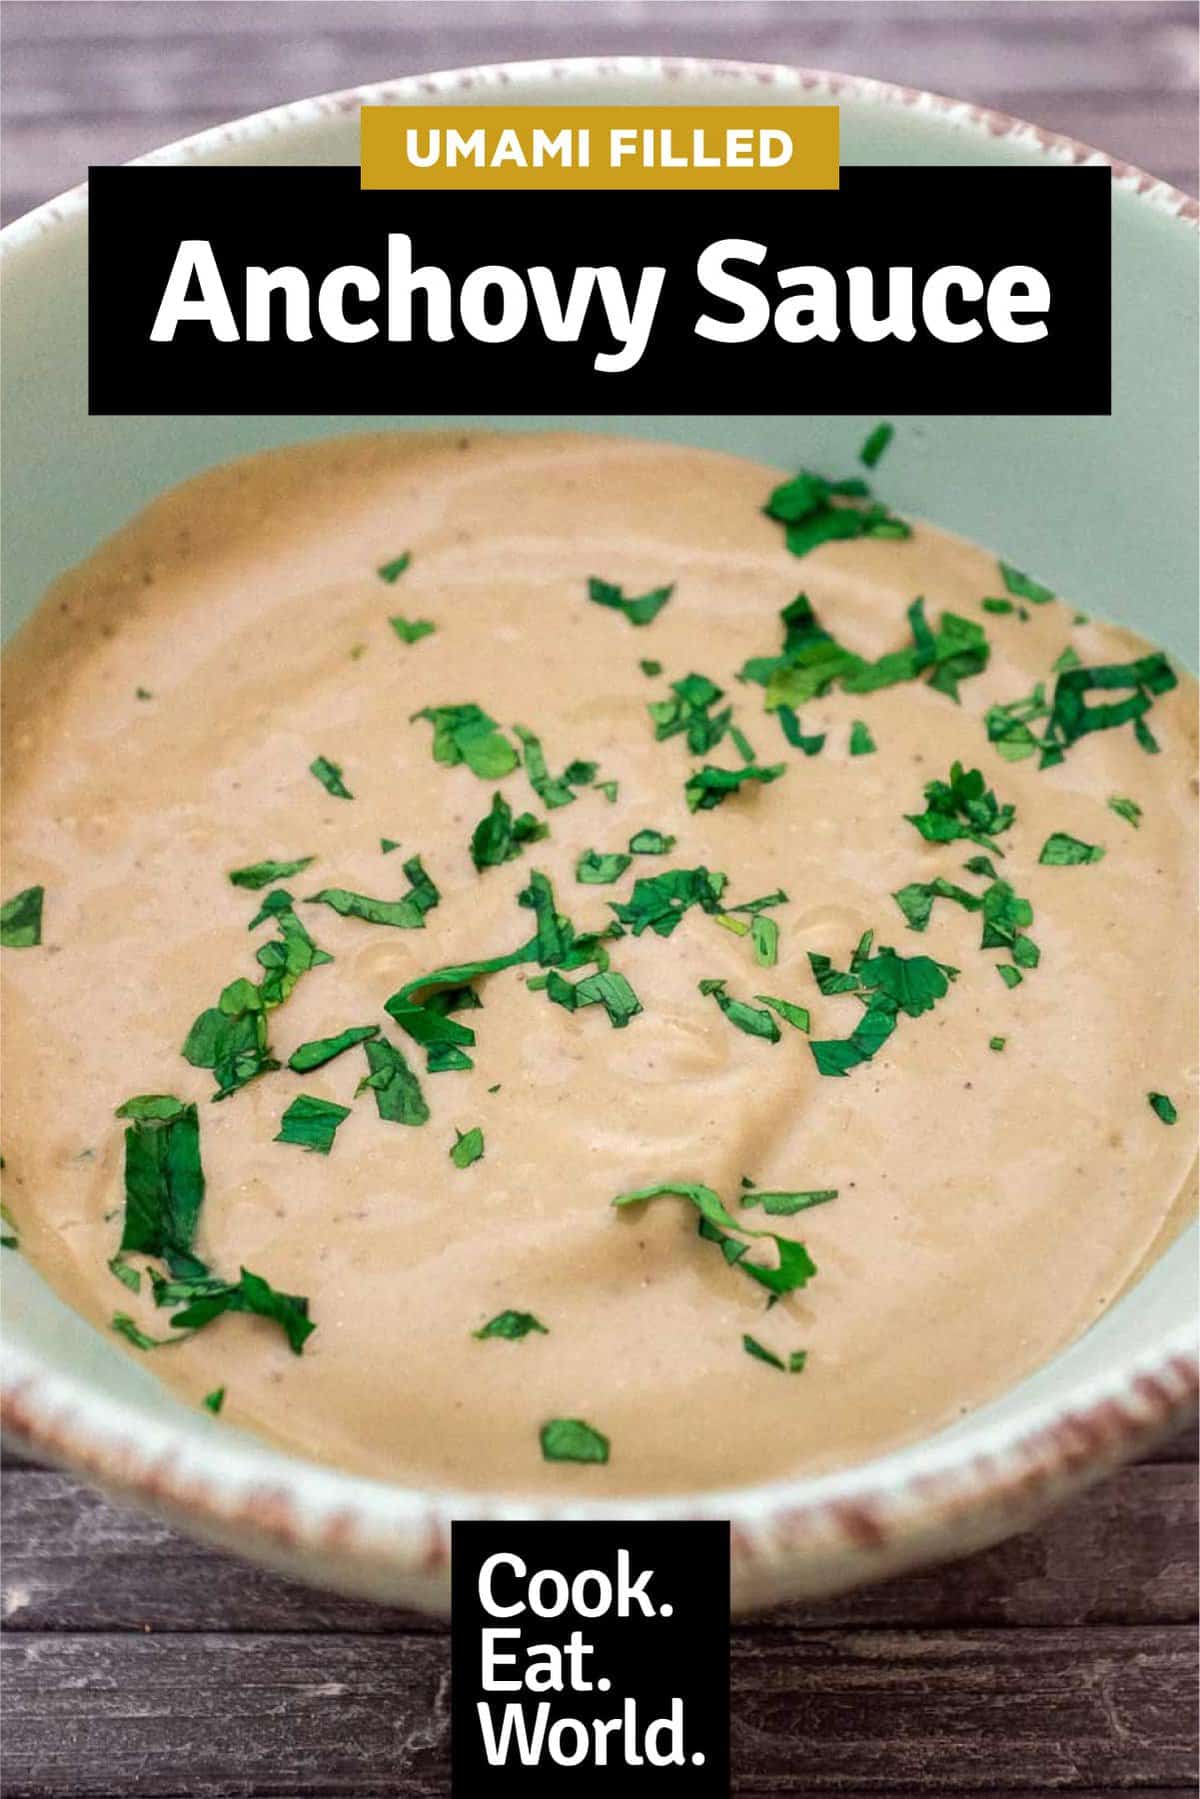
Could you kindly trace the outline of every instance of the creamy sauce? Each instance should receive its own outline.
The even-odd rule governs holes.
[[[1194,686],[1186,679],[1154,705],[1155,758],[1124,727],[1083,738],[1056,769],[1002,761],[983,733],[985,707],[1026,694],[1069,642],[1089,665],[1140,654],[1141,641],[1056,603],[992,618],[980,598],[1002,591],[993,556],[923,524],[910,540],[832,543],[797,561],[760,507],[778,476],[740,460],[673,447],[573,437],[336,439],[231,465],[167,495],[54,588],[6,658],[6,895],[38,881],[47,889],[42,947],[5,953],[6,1197],[26,1252],[64,1298],[102,1329],[122,1309],[160,1336],[168,1318],[107,1271],[122,1229],[122,1130],[112,1111],[133,1093],[171,1093],[199,1102],[207,1194],[197,1249],[220,1272],[248,1267],[309,1300],[316,1329],[299,1357],[269,1321],[230,1315],[146,1364],[190,1400],[226,1385],[225,1419],[337,1466],[416,1483],[584,1494],[676,1491],[840,1467],[937,1428],[1024,1376],[1088,1327],[1171,1231],[1194,1181]],[[434,1074],[381,1010],[386,997],[422,971],[515,948],[534,924],[515,899],[537,867],[579,929],[602,927],[637,876],[697,865],[727,872],[732,902],[785,888],[778,968],[756,968],[749,944],[695,909],[667,941],[649,932],[609,945],[645,1010],[617,1031],[598,1006],[571,1014],[526,987],[533,964],[481,981],[474,1071]],[[358,1048],[303,1077],[282,1068],[212,1105],[213,1079],[178,1053],[191,1021],[237,975],[260,976],[247,926],[262,896],[229,885],[229,869],[309,853],[314,865],[286,883],[310,932],[336,960],[305,975],[269,1026],[281,1062],[303,1041],[378,1020],[419,1074],[432,1119],[414,1129],[379,1118]],[[779,612],[802,588],[837,639],[869,658],[903,645],[913,596],[984,623],[992,661],[953,701],[912,681],[860,698],[834,692],[802,708],[804,730],[830,734],[815,758],[792,749],[738,668],[781,647]],[[930,954],[962,971],[946,998],[844,1079],[822,1078],[799,1030],[770,1045],[735,1030],[697,983],[723,977],[737,998],[773,993],[812,1009],[814,1037],[846,1036],[862,1007],[817,993],[806,952],[845,962],[864,928],[905,955]],[[960,884],[973,844],[927,845],[904,818],[957,757],[1018,808],[1001,871],[1033,902],[1041,965],[1008,991],[974,916],[940,900],[922,937],[907,930],[891,891],[938,874]],[[477,875],[468,844],[495,785],[434,761],[421,707],[469,701],[540,735],[552,773],[583,757],[621,785],[615,804],[593,789],[546,815],[520,768],[500,784],[514,808],[549,817],[551,838]],[[735,1211],[743,1175],[768,1189],[837,1188],[838,1200],[793,1218],[744,1217],[806,1242],[820,1273],[776,1308],[698,1232],[683,1198],[614,1211],[615,1194],[670,1179],[706,1183]],[[694,669],[723,685],[761,762],[787,762],[782,779],[689,816],[682,783],[699,761],[738,766],[728,738],[705,758],[654,736],[645,706]],[[442,893],[423,930],[381,928],[299,901],[323,886],[394,898],[417,851]],[[354,1105],[327,1157],[274,1141],[282,1112],[302,1092]],[[576,884],[580,853],[619,850],[647,826],[678,836],[671,856],[639,858],[612,888]],[[543,1462],[537,1431],[558,1417],[584,1418],[612,1441],[607,1467]],[[591,573],[638,593],[674,581],[675,596],[647,629],[586,598]],[[1054,830],[1107,847],[1097,866],[1040,867],[1037,853]],[[506,1307],[536,1314],[550,1334],[479,1342],[469,1334]],[[744,1332],[781,1356],[806,1348],[805,1372],[787,1376],[743,1353]],[[484,1128],[485,1157],[464,1170],[448,1159],[457,1129]],[[331,798],[307,770],[318,754],[340,765],[354,800]],[[437,633],[406,647],[388,627],[389,613],[434,620]],[[1152,1088],[1174,1098],[1180,1123],[1166,1129],[1146,1103]],[[868,722],[878,753],[849,757],[850,724]],[[1144,807],[1136,831],[1105,805],[1116,793]],[[390,587],[374,571],[405,549],[413,566]]]

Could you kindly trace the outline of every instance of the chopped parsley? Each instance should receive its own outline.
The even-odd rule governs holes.
[[[763,1004],[768,1006],[789,1024],[805,1033],[809,1031],[811,1022],[809,1009],[779,998],[762,994],[754,996]]]
[[[481,1159],[484,1154],[484,1134],[481,1128],[473,1127],[464,1133],[456,1130],[456,1140],[449,1153],[450,1157],[456,1168],[465,1169]]]
[[[380,838],[380,850],[382,854],[388,854],[402,847],[398,841],[385,838]]]
[[[711,809],[724,802],[729,795],[738,791],[748,781],[760,784],[770,784],[786,772],[786,765],[781,763],[763,766],[750,763],[737,770],[730,770],[707,764],[690,775],[685,783],[684,790],[689,812]]]
[[[342,770],[339,766],[323,756],[318,756],[309,766],[309,770],[318,780],[331,796],[349,800],[354,797],[343,781]]]
[[[728,1264],[738,1267],[771,1294],[771,1303],[803,1287],[818,1272],[803,1244],[768,1231],[752,1230],[731,1216],[714,1190],[699,1183],[667,1182],[616,1196],[611,1204],[620,1208],[665,1196],[677,1196],[690,1200],[700,1215],[700,1233],[706,1240],[718,1243]],[[777,1267],[768,1267],[745,1261],[750,1245],[739,1241],[738,1237],[767,1238],[775,1244],[778,1255]]]
[[[1147,1097],[1149,1105],[1159,1119],[1166,1125],[1174,1125],[1177,1121],[1178,1114],[1177,1109],[1172,1101],[1167,1095],[1157,1092],[1148,1092]]]
[[[309,1151],[329,1155],[337,1128],[350,1113],[350,1108],[310,1095],[299,1095],[289,1106],[281,1118],[281,1127],[274,1141],[301,1146]]]
[[[573,789],[577,786],[588,786],[594,779],[597,769],[594,763],[578,760],[569,765],[561,777],[554,777],[549,774],[540,739],[522,725],[514,725],[514,730],[523,747],[525,767],[531,785],[547,809],[554,809],[572,803],[577,796]]]
[[[607,1464],[610,1453],[610,1439],[581,1419],[552,1419],[542,1426],[539,1435],[543,1460]]]
[[[875,753],[876,745],[868,726],[863,721],[854,720],[851,727],[849,750],[850,756],[858,756]]]
[[[1103,859],[1106,852],[1103,846],[1089,844],[1067,833],[1055,831],[1046,839],[1038,859],[1040,864],[1054,866],[1067,866],[1096,863]]]
[[[505,1310],[496,1315],[481,1328],[471,1333],[476,1340],[495,1338],[512,1341],[517,1341],[532,1333],[549,1334],[547,1329],[533,1314],[512,1310]]]
[[[813,756],[819,753],[825,744],[827,733],[806,734],[799,718],[793,708],[785,704],[780,704],[774,709],[786,740],[792,747],[800,749],[806,756]]]
[[[615,803],[618,796],[619,785],[616,780],[603,780],[595,783],[595,790],[601,792],[610,803]]]
[[[380,1027],[373,1024],[360,1027],[350,1027],[337,1034],[303,1043],[291,1055],[288,1062],[288,1068],[297,1073],[307,1073],[324,1065],[350,1048],[377,1035]]]
[[[205,1183],[201,1160],[197,1106],[170,1095],[147,1095],[130,1098],[114,1114],[126,1122],[124,1172],[125,1207],[119,1254],[142,1253],[166,1258],[192,1259],[192,1246],[205,1194]]]
[[[394,584],[407,569],[412,561],[411,552],[406,551],[378,568],[376,572],[381,579],[387,583]]]
[[[419,1082],[401,1051],[387,1039],[380,1037],[363,1042],[370,1071],[359,1084],[358,1092],[368,1089],[374,1092],[379,1116],[385,1120],[411,1126],[423,1125],[430,1116]]]
[[[1007,1039],[1002,1036],[992,1036],[989,1040],[989,1049],[995,1052],[1002,1052],[1005,1048]]]
[[[203,1406],[214,1415],[219,1414],[222,1409],[226,1395],[226,1388],[222,1386],[205,1395],[202,1402]]]
[[[869,953],[872,933],[867,932],[853,955],[849,973],[843,976],[833,970],[828,958],[809,953],[810,964],[822,993],[855,992],[865,1007],[856,1029],[845,1039],[811,1041],[810,1048],[819,1071],[824,1076],[843,1076],[872,1058],[894,1032],[900,1012],[915,1018],[932,1008],[947,992],[950,983],[959,971],[925,956],[900,957],[890,948],[881,947],[873,956]]]
[[[1072,646],[1068,645],[1063,650],[1051,666],[1051,671],[1057,674],[1073,668],[1081,667],[1081,660],[1078,654]]]
[[[806,596],[801,594],[781,612],[785,630],[783,649],[777,657],[751,658],[742,667],[741,677],[765,687],[765,709],[796,708],[821,695],[837,682],[847,694],[865,694],[918,678],[929,671],[929,686],[957,701],[959,682],[986,669],[990,648],[979,624],[945,611],[935,631],[926,620],[923,598],[915,599],[907,610],[911,643],[870,663],[841,645],[820,624]]]
[[[1130,824],[1134,829],[1139,828],[1143,815],[1142,807],[1135,801],[1127,797],[1113,795],[1109,797],[1107,804],[1110,810]]]
[[[44,886],[36,885],[25,889],[0,906],[0,947],[15,948],[39,946],[41,942]]]
[[[711,710],[724,696],[724,691],[707,677],[692,673],[671,684],[672,699],[649,702],[647,708],[654,724],[656,740],[662,741],[678,734],[684,734],[689,748],[694,754],[703,754],[720,742],[730,728],[733,708],[727,707],[715,715]]]
[[[913,882],[893,894],[910,928],[919,932],[925,930],[929,922],[935,898],[943,898],[954,901],[969,911],[980,911],[983,906],[983,900],[970,892],[939,877],[925,883]]]
[[[619,923],[629,927],[636,937],[648,928],[663,938],[670,936],[690,906],[698,905],[710,915],[721,912],[721,898],[727,879],[726,875],[699,867],[691,869],[676,869],[636,880],[629,901],[610,903]]]
[[[674,592],[674,584],[652,590],[639,597],[627,598],[622,587],[593,576],[588,579],[588,598],[595,603],[621,612],[632,625],[643,626],[652,623]]]
[[[202,1328],[218,1317],[229,1312],[251,1313],[275,1321],[284,1332],[294,1354],[301,1353],[304,1343],[315,1328],[308,1315],[309,1306],[306,1298],[277,1291],[262,1277],[242,1267],[238,1283],[208,1283],[208,1289],[171,1317],[172,1328],[178,1331],[192,1331]]]
[[[639,667],[646,676],[651,678],[659,676],[663,671],[663,665],[659,660],[644,658],[639,661]]]
[[[769,1011],[730,997],[726,991],[726,982],[721,979],[704,979],[699,984],[699,991],[706,996],[712,996],[731,1023],[744,1033],[774,1043],[780,1040],[781,1033],[777,1024]]]
[[[230,872],[228,878],[234,886],[256,891],[301,872],[315,860],[315,856],[305,856],[292,860],[265,860]]]
[[[765,1213],[776,1216],[792,1216],[802,1211],[830,1202],[838,1197],[838,1190],[780,1191],[768,1191],[752,1188],[743,1194],[741,1204],[747,1209],[761,1206]]]
[[[1040,768],[1061,764],[1067,749],[1087,734],[1132,723],[1139,745],[1150,754],[1159,748],[1144,718],[1158,696],[1177,687],[1177,678],[1162,652],[1154,652],[1128,663],[1065,667],[1057,676],[1052,701],[1047,701],[1044,687],[1039,683],[1026,698],[990,707],[985,720],[988,737],[1007,760],[1019,760],[1040,752]],[[1086,695],[1094,690],[1103,693],[1132,689],[1126,698],[1087,705]],[[1045,724],[1040,738],[1033,728],[1034,724]]]
[[[1053,591],[1023,572],[1000,560],[998,566],[1006,591],[1011,595],[1037,605],[1042,605],[1054,600],[1056,596]]]
[[[470,1069],[475,1065],[465,1051],[475,1045],[476,1039],[473,1029],[457,1022],[451,1015],[457,1011],[480,1008],[481,1002],[470,984],[464,983],[430,992],[423,1003],[414,1003],[409,996],[406,988],[386,1001],[385,1008],[405,1032],[427,1052],[427,1071],[431,1073]],[[420,979],[411,986],[419,988],[423,985]]]
[[[630,854],[653,855],[668,854],[675,847],[677,838],[652,828],[638,830],[629,840],[628,847]]]
[[[826,542],[864,537],[910,538],[911,526],[892,515],[884,504],[871,501],[868,485],[856,477],[834,482],[803,469],[795,477],[773,489],[764,510],[767,515],[785,525],[787,547],[793,555],[802,556]],[[849,504],[835,506],[834,499],[865,502],[861,505]]]
[[[396,900],[377,899],[339,888],[323,889],[308,898],[306,903],[327,905],[341,916],[356,918],[375,925],[384,925],[402,929],[425,929],[425,913],[439,905],[440,892],[424,869],[419,854],[404,862],[403,871],[410,883],[408,892]]]
[[[141,1292],[141,1274],[132,1264],[128,1262],[119,1253],[108,1259],[107,1265],[109,1270],[127,1289],[136,1294]]]
[[[147,1351],[179,1339],[163,1338],[155,1338],[142,1331],[133,1318],[127,1313],[119,1312],[113,1315],[110,1328],[140,1350]]]
[[[751,938],[755,961],[759,966],[772,967],[777,964],[778,956],[779,926],[777,922],[762,914],[755,914],[751,922]]]
[[[1010,989],[1021,983],[1023,978],[1019,969],[1009,964],[997,964],[997,971],[1004,982]]]
[[[479,778],[500,780],[518,766],[518,753],[491,717],[473,702],[459,705],[423,708],[412,716],[433,723],[433,759],[447,767],[465,763]]]
[[[868,435],[859,452],[859,461],[871,470],[876,466],[894,438],[894,428],[890,423],[880,422]]]
[[[531,988],[544,985],[548,998],[570,1011],[592,1004],[602,1004],[614,1028],[624,1028],[631,1018],[643,1010],[641,1002],[625,976],[618,971],[610,969],[599,970],[572,983],[552,968],[545,977],[536,978],[526,984]]]
[[[477,871],[489,866],[498,866],[519,856],[526,845],[545,839],[549,834],[549,826],[526,811],[514,817],[511,807],[500,792],[493,795],[490,811],[476,826],[471,838],[470,853]]]
[[[803,1350],[790,1352],[786,1363],[748,1334],[744,1334],[742,1338],[743,1347],[748,1354],[781,1371],[793,1373],[801,1372],[806,1364],[807,1352]]]
[[[421,619],[410,621],[399,615],[389,617],[389,622],[397,637],[406,645],[412,645],[436,631],[436,625],[431,621]]]
[[[194,1066],[212,1069],[217,1085],[216,1099],[223,1099],[261,1074],[278,1069],[279,1063],[271,1056],[267,1038],[266,1008],[262,988],[241,977],[223,988],[216,1007],[206,1009],[195,1020],[181,1049],[183,1057]]]
[[[1008,599],[993,597],[984,597],[981,602],[983,610],[991,614],[1002,615],[1010,615],[1018,610],[1012,601]],[[1022,617],[1029,616],[1022,611]]]
[[[926,811],[921,815],[904,815],[928,842],[945,843],[961,839],[969,840],[998,855],[1004,855],[994,840],[996,835],[1009,829],[1015,816],[1015,807],[1010,804],[1000,805],[978,768],[967,772],[957,760],[952,766],[949,782],[935,780],[925,786]]]
[[[610,884],[618,880],[631,863],[632,857],[622,852],[602,853],[590,848],[580,856],[576,864],[576,880],[583,884],[600,885]]]

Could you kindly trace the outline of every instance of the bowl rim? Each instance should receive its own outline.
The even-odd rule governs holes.
[[[1196,1410],[1200,1377],[1194,1330],[1186,1324],[1163,1332],[1101,1374],[1077,1379],[1065,1398],[1032,1402],[1004,1424],[988,1423],[931,1452],[928,1439],[836,1473],[656,1499],[637,1496],[581,1501],[414,1488],[327,1467],[211,1421],[163,1419],[8,1342],[0,1388],[0,1423],[18,1445],[82,1471],[125,1496],[258,1552],[334,1556],[343,1572],[385,1565],[392,1575],[445,1585],[452,1519],[518,1516],[540,1518],[718,1517],[731,1519],[735,1581],[786,1590],[788,1567],[859,1563],[857,1574],[825,1578],[825,1589],[944,1554],[950,1538],[961,1549],[991,1541],[1032,1520],[1053,1501],[1180,1428]],[[687,57],[613,56],[498,63],[405,76],[286,103],[201,131],[133,159],[133,165],[184,165],[339,117],[363,104],[454,93],[498,99],[514,81],[541,81],[565,91],[581,84],[643,84],[649,88],[713,79],[847,99],[880,109],[916,113],[1052,162],[1108,166],[1116,188],[1186,227],[1200,224],[1200,202],[1148,173],[1064,136],[974,103],[856,75],[785,65]],[[0,257],[19,253],[87,210],[86,182],[29,212],[0,231]]]

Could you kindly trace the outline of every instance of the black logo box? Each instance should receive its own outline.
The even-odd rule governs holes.
[[[723,1521],[613,1523],[458,1522],[452,1525],[452,1799],[481,1799],[518,1793],[525,1799],[648,1794],[658,1799],[726,1799],[729,1789],[730,1526]],[[622,1718],[622,1725],[607,1738],[607,1764],[598,1766],[591,1740],[586,1761],[565,1767],[545,1753],[534,1767],[512,1752],[504,1765],[490,1764],[477,1706],[487,1702],[498,1731],[507,1705],[519,1704],[529,1730],[536,1728],[538,1703],[548,1702],[546,1736],[554,1720],[570,1717],[587,1728],[592,1720]],[[592,1579],[582,1589],[583,1614],[569,1605],[559,1616],[491,1617],[479,1599],[480,1570],[494,1554],[519,1556],[527,1572],[522,1578],[505,1563],[493,1578],[494,1597],[503,1606],[527,1600],[533,1575],[553,1571],[540,1585],[552,1607],[583,1570],[597,1570],[610,1579],[615,1602],[622,1586],[618,1565],[621,1556],[655,1616],[646,1618],[637,1599],[628,1606],[629,1615],[590,1616],[601,1596],[601,1585]],[[521,1679],[529,1645],[566,1645],[575,1631],[590,1649],[575,1663],[591,1691],[485,1693],[482,1686],[483,1631],[520,1628],[521,1640],[497,1640],[499,1653],[517,1654],[517,1662],[496,1667],[502,1678]],[[674,1700],[682,1700],[682,1765],[627,1764],[624,1710],[632,1700],[636,1714],[635,1745],[650,1722],[668,1717]],[[662,1729],[656,1738],[659,1751],[669,1751],[673,1739]],[[571,1729],[564,1740],[572,1756],[581,1732]]]
[[[360,190],[357,168],[99,168],[91,170],[89,317],[91,414],[434,414],[622,412],[809,414],[1107,414],[1110,410],[1110,172],[1105,168],[846,168],[839,192],[450,193]],[[458,329],[452,341],[338,343],[321,336],[294,344],[283,334],[281,296],[269,343],[217,343],[203,323],[182,323],[171,344],[148,338],[181,240],[209,240],[237,313],[246,265],[300,267],[316,285],[332,268],[359,263],[385,279],[388,234],[409,234],[415,264],[444,268],[456,294],[464,277],[481,265],[549,266],[564,289],[575,267],[613,264],[631,289],[647,265],[668,269],[651,337],[640,363],[620,374],[596,371],[592,358],[614,342],[597,311],[576,343],[549,343],[534,321],[508,343],[477,343]],[[913,267],[918,291],[930,272],[954,263],[978,271],[984,281],[1013,263],[1037,267],[1051,286],[1048,333],[1039,343],[1009,344],[988,332],[964,344],[942,344],[919,329],[914,341],[860,342],[844,330],[836,343],[787,344],[770,329],[752,342],[719,345],[694,335],[699,314],[732,319],[735,310],[700,289],[695,263],[707,245],[734,236],[763,244],[763,268],[738,267],[775,303],[782,296],[770,272],[803,263],[840,271],[863,264],[882,282],[890,266]],[[424,302],[416,297],[413,325],[421,332]]]

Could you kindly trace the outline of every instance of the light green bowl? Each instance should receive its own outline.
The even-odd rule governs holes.
[[[15,1437],[197,1533],[316,1582],[443,1611],[448,1601],[448,1523],[455,1516],[711,1515],[734,1520],[734,1602],[741,1607],[836,1590],[989,1542],[1024,1526],[1054,1501],[1184,1422],[1196,1403],[1196,1247],[1194,1227],[1092,1330],[1048,1366],[948,1430],[844,1473],[660,1502],[563,1506],[414,1490],[341,1474],[280,1452],[186,1405],[60,1302],[19,1254],[4,1257],[3,1422]],[[1196,203],[1142,174],[1113,164],[1113,413],[1111,418],[909,418],[887,482],[890,502],[1006,552],[1094,611],[1129,623],[1194,667],[1196,618],[1197,347]],[[235,455],[311,436],[395,424],[560,425],[559,418],[88,418],[86,412],[86,189],[76,190],[4,231],[4,583],[7,626],[25,616],[49,582],[165,487]],[[617,58],[460,71],[300,102],[190,139],[142,160],[170,164],[356,164],[359,105],[364,102],[840,103],[843,162],[879,165],[1105,163],[1094,151],[963,103],[839,75],[731,64]],[[873,418],[577,417],[572,426],[711,446],[779,465],[847,466]]]

